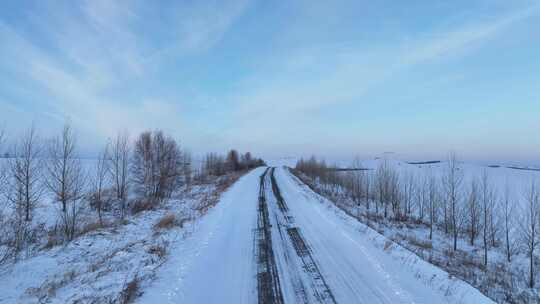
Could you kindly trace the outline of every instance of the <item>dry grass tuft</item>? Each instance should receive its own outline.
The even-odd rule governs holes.
[[[432,243],[432,242],[419,239],[414,236],[411,236],[407,238],[410,243],[416,247],[418,247],[426,250],[430,250],[433,248]]]
[[[181,226],[179,222],[174,214],[166,214],[159,220],[157,222],[154,226],[154,230],[158,230],[169,229],[173,228],[177,226]]]
[[[216,188],[211,193],[207,193],[200,201],[199,205],[194,208],[202,215],[206,214],[208,211],[218,203],[222,193],[223,193],[241,177],[248,171],[243,171],[241,172],[237,172],[229,174],[225,176],[220,177],[216,185]]]
[[[384,245],[384,249],[385,251],[389,251],[394,243],[392,243],[394,242],[390,240],[386,240]]]
[[[167,254],[167,244],[163,243],[162,244],[158,244],[151,246],[148,250],[149,253],[152,254],[156,255],[159,259],[164,259]]]
[[[55,235],[49,234],[47,240],[46,244],[43,247],[44,250],[52,249],[54,247],[60,244],[61,243]]]
[[[79,236],[85,235],[85,234],[89,233],[105,228],[111,227],[111,223],[105,222],[104,220],[103,224],[100,224],[99,221],[95,221],[97,222],[93,222],[85,224],[82,228],[79,233]]]
[[[139,289],[139,279],[137,275],[131,280],[131,281],[126,283],[120,295],[120,303],[125,304],[131,303],[138,297],[140,293]]]
[[[131,209],[131,213],[135,215],[141,212],[149,210],[153,210],[156,205],[154,201],[150,199],[139,199],[132,202]]]

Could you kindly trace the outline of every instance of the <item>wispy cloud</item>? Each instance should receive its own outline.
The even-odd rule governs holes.
[[[17,76],[17,82],[6,79],[5,86],[25,87],[29,90],[39,90],[40,100],[22,102],[18,108],[26,108],[33,112],[39,103],[44,110],[59,118],[68,117],[87,133],[96,133],[98,137],[109,136],[119,129],[128,128],[135,132],[143,128],[153,127],[167,128],[175,130],[181,129],[183,117],[179,103],[182,97],[161,96],[151,91],[139,96],[118,92],[147,82],[160,83],[155,73],[166,64],[188,53],[193,55],[207,50],[217,44],[228,29],[247,7],[247,1],[235,1],[211,5],[204,3],[178,3],[168,8],[160,7],[157,3],[125,1],[110,1],[99,0],[69,3],[68,7],[55,3],[40,4],[38,12],[24,15],[29,30],[24,31],[0,20],[0,67]],[[161,22],[149,22],[149,18],[155,18],[160,16],[167,18]],[[154,36],[167,37],[156,43]],[[152,24],[148,29],[145,23]]]
[[[493,20],[481,22],[469,22],[470,24],[464,26],[460,25],[451,28],[425,33],[426,38],[421,38],[417,41],[412,42],[407,51],[401,62],[406,65],[412,65],[449,56],[461,55],[485,43],[490,39],[502,33],[513,24],[540,13],[540,5],[532,5],[503,15]]]
[[[322,130],[335,121],[326,121],[325,110],[334,107],[362,109],[361,104],[369,105],[373,90],[389,89],[392,76],[425,65],[467,55],[486,44],[515,24],[539,13],[540,6],[535,5],[503,14],[481,22],[470,20],[464,25],[463,23],[447,25],[444,29],[433,29],[420,33],[407,39],[394,38],[393,43],[375,44],[367,46],[350,44],[305,48],[287,52],[282,56],[277,56],[266,62],[255,75],[260,76],[269,71],[270,77],[247,82],[232,99],[238,101],[232,117],[237,123],[226,132],[231,142],[242,142],[246,138],[253,139],[253,130],[257,130],[263,142],[263,136],[282,139],[274,144],[285,150],[295,143],[316,146],[316,142],[332,142],[344,136],[333,134],[325,134]],[[278,126],[296,126],[286,131],[288,136],[283,136],[283,129]],[[339,145],[350,145],[350,134],[347,134],[349,143],[340,141]],[[298,28],[310,28],[307,24],[299,23]],[[277,70],[283,73],[271,73]],[[245,142],[248,147],[252,142]]]

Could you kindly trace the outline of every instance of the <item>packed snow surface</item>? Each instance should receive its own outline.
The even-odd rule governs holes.
[[[478,291],[462,281],[450,279],[447,273],[421,260],[414,254],[394,244],[385,250],[387,239],[348,216],[332,204],[305,187],[285,169],[276,169],[276,177],[284,198],[309,244],[327,282],[338,303],[493,303]]]
[[[273,249],[278,268],[279,280],[284,303],[485,303],[493,303],[475,289],[438,268],[420,259],[412,253],[391,242],[381,235],[348,216],[328,201],[317,195],[304,185],[285,168],[276,168],[275,177],[288,210],[285,217],[272,190],[269,176],[265,177],[267,203],[272,226]],[[257,261],[254,248],[254,231],[257,226],[257,206],[260,176],[264,174],[265,168],[259,168],[244,176],[223,195],[219,204],[208,213],[191,236],[172,246],[170,258],[162,268],[156,281],[145,292],[137,303],[257,303]],[[306,258],[293,249],[293,240],[278,231],[286,225],[284,219],[298,231],[310,252],[310,263],[314,263],[317,276],[302,266]],[[320,297],[322,284],[331,296]]]
[[[154,285],[139,299],[137,303],[256,303],[255,285],[256,281],[253,275],[253,230],[255,226],[258,190],[259,184],[259,176],[264,172],[264,168],[258,168],[243,177],[227,191],[223,195],[217,206],[209,211],[200,223],[193,235],[172,249],[171,258],[165,264]]]

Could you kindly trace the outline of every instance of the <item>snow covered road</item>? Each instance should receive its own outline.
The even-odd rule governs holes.
[[[383,237],[345,214],[330,203],[313,192],[285,168],[259,168],[244,176],[223,195],[219,204],[203,219],[194,234],[172,249],[172,257],[165,265],[157,281],[140,299],[139,303],[493,303],[479,292],[464,282],[450,278],[447,273],[421,260],[413,254],[394,244],[388,248]]]
[[[254,277],[253,246],[253,231],[256,225],[257,201],[259,186],[259,178],[266,168],[258,168],[245,175],[241,179],[222,195],[220,202],[203,217],[196,230],[189,238],[171,249],[171,258],[164,266],[155,284],[145,292],[138,302],[145,303],[256,303],[256,282]]]
[[[296,180],[284,169],[278,168],[275,173],[276,179],[282,195],[289,209],[290,216],[294,217],[297,228],[303,235],[312,255],[337,303],[441,303],[446,302],[443,298],[416,280],[411,273],[402,270],[398,262],[389,257],[379,249],[372,246],[369,240],[362,239],[360,234],[343,224],[342,220],[334,215],[331,210],[298,184]]]
[[[285,168],[277,168],[274,173],[278,191],[277,198],[273,200],[277,204],[269,204],[274,213],[283,213],[281,205],[285,205],[287,210],[285,218],[292,222],[303,238],[332,296],[324,298],[316,297],[314,303],[330,303],[334,301],[338,303],[494,303],[469,285],[456,279],[450,279],[447,273],[421,260],[414,254],[394,244],[386,251],[386,240],[375,232],[348,216],[332,204],[312,191]],[[281,195],[283,202],[279,203]]]

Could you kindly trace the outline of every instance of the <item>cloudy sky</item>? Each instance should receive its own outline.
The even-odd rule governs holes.
[[[469,159],[540,160],[540,6],[537,1],[468,0],[464,1],[311,1],[249,1],[90,1],[1,1],[0,9],[0,120],[12,137],[34,122],[44,137],[54,133],[68,117],[82,138],[81,149],[90,154],[109,137],[124,129],[135,135],[139,130],[160,128],[172,133],[194,152],[217,151],[235,147],[269,157],[315,153],[335,158],[394,151],[414,158],[437,157],[452,150]]]

